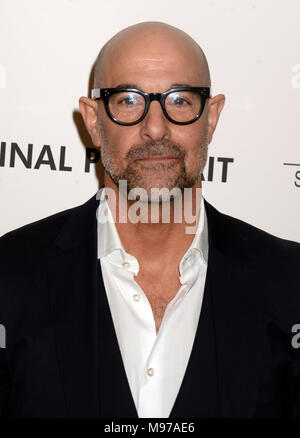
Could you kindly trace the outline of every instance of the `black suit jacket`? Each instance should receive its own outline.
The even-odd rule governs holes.
[[[98,204],[95,195],[84,204],[56,214],[8,233],[0,239],[0,323],[6,327],[6,348],[0,348],[0,416],[23,417],[63,417],[75,418],[108,417],[112,418],[137,417],[116,337],[103,283],[97,251],[96,211]],[[292,347],[292,325],[300,323],[300,244],[275,237],[242,221],[219,212],[205,200],[208,223],[209,248],[208,267],[202,307],[196,335],[188,366],[170,418],[233,417],[300,417],[300,349]]]

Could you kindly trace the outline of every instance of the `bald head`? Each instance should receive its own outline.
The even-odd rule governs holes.
[[[165,23],[159,22],[142,22],[128,27],[120,31],[105,44],[100,51],[95,64],[94,81],[94,88],[108,87],[112,85],[107,82],[113,69],[118,66],[119,59],[126,57],[128,63],[140,57],[142,62],[150,60],[150,64],[145,64],[145,68],[149,68],[148,65],[158,65],[167,56],[173,56],[175,61],[172,69],[176,69],[176,62],[183,63],[188,70],[192,65],[198,72],[199,79],[195,79],[196,85],[210,87],[211,85],[210,74],[208,64],[204,53],[198,44],[186,33],[179,29]]]

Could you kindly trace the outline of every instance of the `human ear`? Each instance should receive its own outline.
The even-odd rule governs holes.
[[[100,139],[97,119],[98,113],[98,106],[97,102],[89,98],[83,96],[79,100],[79,106],[80,112],[83,118],[86,128],[90,135],[93,142],[94,146],[100,147]]]
[[[210,143],[217,125],[219,117],[224,105],[225,101],[225,97],[223,94],[219,94],[209,99],[208,118],[208,143]]]

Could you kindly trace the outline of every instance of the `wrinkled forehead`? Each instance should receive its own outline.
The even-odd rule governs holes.
[[[193,40],[176,33],[162,33],[158,34],[144,34],[136,35],[132,34],[117,38],[108,45],[103,55],[100,72],[100,82],[102,87],[113,87],[120,83],[138,83],[139,81],[148,80],[152,81],[160,79],[166,83],[168,79],[173,82],[188,82],[192,85],[201,85],[204,67],[202,53],[200,48]]]

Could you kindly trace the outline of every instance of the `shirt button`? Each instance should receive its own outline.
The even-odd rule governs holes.
[[[147,371],[148,376],[153,376],[155,371],[154,370],[153,368],[148,368]]]
[[[137,302],[140,300],[140,295],[138,294],[134,294],[133,296],[133,300]]]
[[[128,262],[124,262],[122,266],[124,267],[122,268],[126,270],[130,268],[130,263]]]

